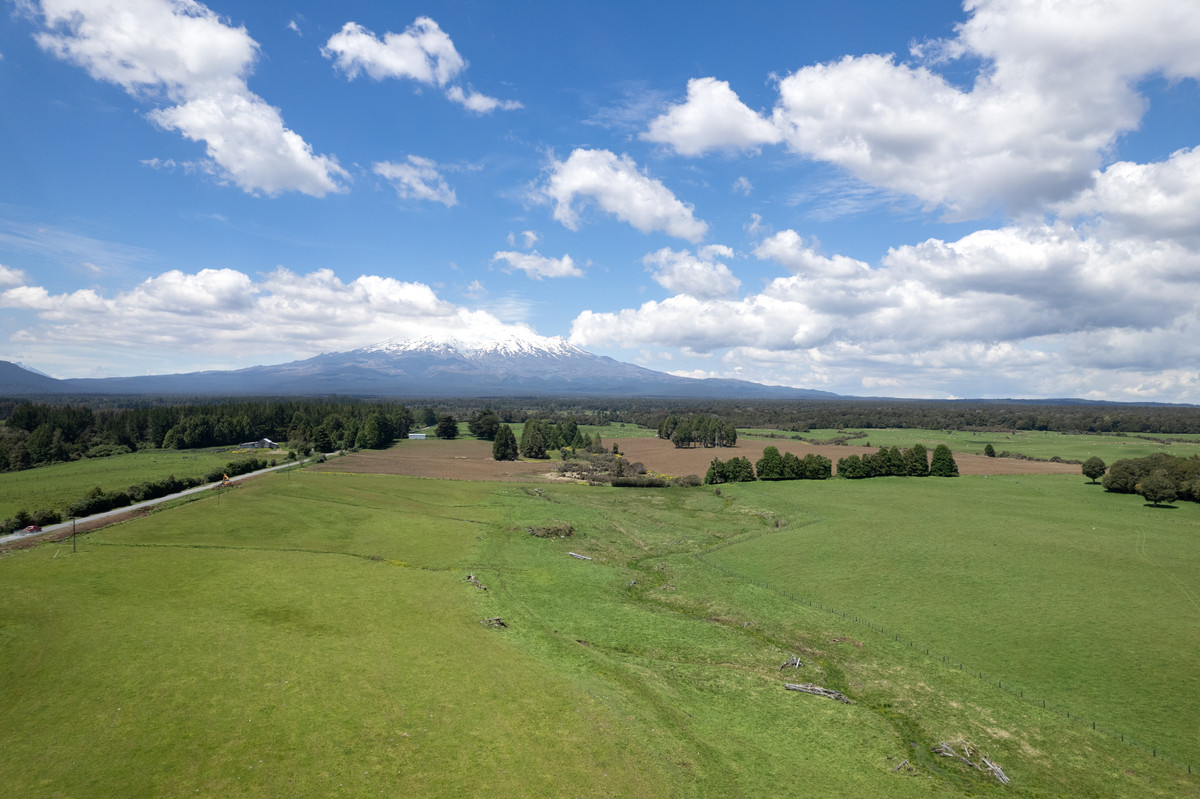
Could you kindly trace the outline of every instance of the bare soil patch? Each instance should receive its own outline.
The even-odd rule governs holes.
[[[403,440],[385,450],[362,451],[348,454],[307,468],[316,471],[367,474],[388,474],[439,479],[506,482],[544,482],[554,470],[554,461],[495,461],[492,457],[492,443],[475,439],[451,440]]]
[[[764,447],[775,445],[781,453],[790,452],[802,458],[811,452],[831,459],[836,467],[837,460],[853,454],[860,456],[877,452],[877,447],[826,445],[816,445],[790,440],[740,440],[736,446],[728,448],[677,448],[669,441],[653,438],[624,438],[615,440],[621,452],[632,461],[641,461],[648,469],[672,476],[695,474],[703,477],[713,459],[718,458],[724,461],[734,457],[744,457],[754,462],[761,458]],[[1079,465],[1062,463],[1004,458],[991,458],[981,455],[953,453],[961,475],[1081,474]]]

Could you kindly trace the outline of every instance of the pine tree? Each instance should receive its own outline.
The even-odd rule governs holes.
[[[945,444],[939,444],[935,449],[932,456],[930,464],[930,473],[933,476],[946,477],[955,477],[959,475],[958,468],[950,450]]]
[[[498,461],[516,461],[519,456],[517,440],[510,426],[505,424],[500,426],[497,431],[493,443],[493,458]]]

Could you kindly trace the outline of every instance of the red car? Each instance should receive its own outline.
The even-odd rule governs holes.
[[[21,531],[27,534],[38,533],[42,531],[42,527],[38,525],[29,525]]]

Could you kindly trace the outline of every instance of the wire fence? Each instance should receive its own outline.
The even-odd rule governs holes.
[[[727,576],[776,594],[796,603],[858,624],[943,664],[947,667],[968,674],[978,680],[1005,691],[1021,700],[1050,711],[1071,722],[1100,733],[1150,754],[1156,759],[1192,774],[1192,764],[1166,752],[1154,743],[1148,743],[1121,731],[1112,729],[1093,719],[1089,719],[1074,712],[1062,704],[976,668],[967,668],[965,662],[907,637],[895,629],[889,630],[884,626],[857,614],[821,603],[708,560],[707,556],[719,550],[777,531],[770,529],[754,533],[744,538],[719,544],[693,556],[699,562]],[[823,520],[815,518],[800,525],[805,526]]]

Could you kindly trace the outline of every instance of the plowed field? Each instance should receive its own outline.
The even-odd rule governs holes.
[[[855,454],[860,456],[877,452],[877,447],[840,446],[834,445],[822,446],[787,440],[740,440],[736,447],[714,449],[698,448],[676,449],[670,442],[654,438],[617,439],[619,450],[631,460],[642,462],[648,469],[673,476],[696,474],[703,477],[714,457],[724,460],[734,457],[745,457],[754,462],[761,458],[765,446],[774,445],[782,452],[791,452],[800,457],[813,453],[829,458],[836,464],[839,459]],[[955,460],[961,475],[1075,474],[1081,474],[1081,466],[1072,464],[1004,458],[990,458],[980,455],[954,453]]]
[[[524,482],[554,479],[556,461],[497,462],[491,458],[491,443],[470,439],[450,441],[402,441],[387,450],[357,452],[309,468],[319,471],[388,474],[444,479],[511,482]],[[790,451],[801,457],[813,452],[835,461],[852,454],[863,455],[876,452],[878,448],[847,446],[820,446],[794,441],[743,440],[734,448],[708,449],[704,448],[678,449],[669,442],[653,438],[607,439],[608,444],[616,443],[623,454],[633,461],[641,461],[649,470],[674,476],[696,474],[703,477],[713,458],[745,457],[757,462],[766,446],[773,444],[782,452]],[[1073,464],[954,454],[961,475],[1080,474],[1080,466]]]

